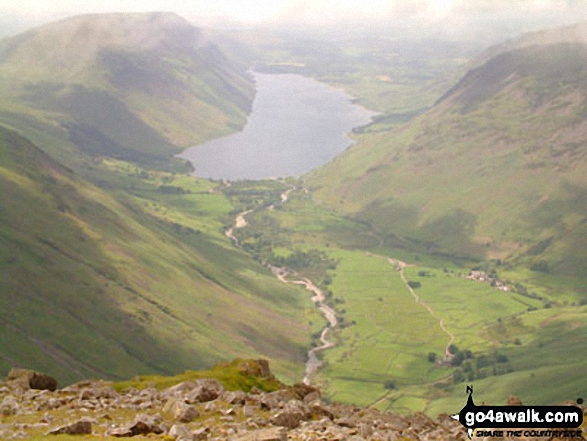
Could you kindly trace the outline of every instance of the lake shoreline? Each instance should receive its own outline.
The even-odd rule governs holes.
[[[184,150],[177,157],[188,160],[193,170],[192,175],[202,178],[236,180],[277,178],[299,176],[327,163],[355,142],[349,135],[354,129],[370,124],[376,113],[352,102],[356,99],[342,90],[310,78],[294,74],[267,74],[253,73],[257,84],[257,93],[245,127],[240,131]]]

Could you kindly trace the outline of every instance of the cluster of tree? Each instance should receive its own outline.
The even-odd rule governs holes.
[[[389,390],[393,390],[397,389],[397,385],[395,381],[390,379],[385,381],[384,384],[385,389]]]
[[[192,192],[189,189],[187,190],[181,187],[169,185],[162,185],[158,187],[158,191],[161,193],[166,194],[174,194],[178,195],[189,194]]]
[[[458,383],[480,379],[493,375],[494,376],[501,375],[514,371],[507,356],[499,351],[494,351],[490,354],[483,354],[477,355],[469,350],[459,350],[457,346],[452,345],[449,350],[453,356],[451,360],[451,365],[457,367],[453,374],[453,382]]]
[[[328,258],[325,252],[314,250],[304,251],[300,250],[296,250],[287,256],[273,256],[271,263],[277,266],[285,267],[296,270],[301,270],[307,268],[311,268],[322,267],[326,270],[332,270],[336,268],[337,264],[336,260]],[[326,275],[323,279],[322,283],[327,286],[332,282],[330,276]]]
[[[188,226],[183,225],[176,222],[170,222],[171,227],[175,233],[184,235],[199,234],[202,232],[200,231]]]
[[[283,185],[278,183],[273,184],[269,183],[262,187],[252,184],[248,181],[232,182],[231,185],[220,188],[223,193],[230,199],[235,209],[235,214],[241,211],[253,209],[260,207],[267,207],[271,205],[279,206],[281,202],[281,195],[284,190]]]

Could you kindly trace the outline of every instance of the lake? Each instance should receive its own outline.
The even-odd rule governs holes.
[[[340,90],[306,77],[292,74],[255,74],[257,93],[247,123],[242,131],[188,149],[178,156],[190,160],[195,170],[194,175],[207,178],[236,180],[241,179],[259,179],[292,176],[298,176],[326,163],[349,146],[353,142],[347,135],[353,128],[367,124],[376,113],[352,103],[352,97]]]

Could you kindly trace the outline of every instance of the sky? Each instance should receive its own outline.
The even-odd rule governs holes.
[[[364,23],[385,21],[408,21],[412,23],[441,24],[459,27],[486,21],[511,21],[514,26],[524,26],[528,28],[555,26],[587,20],[587,0],[245,0],[50,0],[0,0],[0,34],[5,34],[80,13],[109,12],[173,11],[198,24],[213,25],[239,22],[251,25],[262,24],[278,21],[296,23],[325,24],[350,21],[351,17]]]

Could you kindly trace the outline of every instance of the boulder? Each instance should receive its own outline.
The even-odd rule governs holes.
[[[158,425],[157,425],[154,417],[144,414],[140,414],[135,418],[134,422],[118,428],[113,429],[107,433],[109,436],[118,437],[131,437],[139,435],[160,434],[164,433],[163,429]]]
[[[276,409],[284,407],[286,403],[295,398],[295,397],[292,391],[284,389],[262,395],[259,400],[260,407],[265,410],[269,410]]]
[[[195,441],[202,441],[207,440],[208,436],[211,432],[209,428],[207,427],[200,427],[192,432],[194,436]]]
[[[89,387],[85,387],[80,391],[79,398],[81,400],[97,399],[102,398],[113,399],[119,396],[115,389],[110,386],[106,386],[98,383]]]
[[[170,413],[173,415],[173,419],[180,422],[185,423],[190,422],[196,418],[200,415],[199,411],[194,407],[189,405],[182,401],[178,399],[173,399],[168,401],[163,408],[163,412]]]
[[[299,426],[300,422],[306,419],[306,413],[301,402],[292,400],[285,407],[285,408],[272,415],[270,419],[271,423],[277,426],[285,427],[289,429],[293,429]]]
[[[275,379],[274,375],[271,373],[268,360],[262,359],[257,360],[247,360],[240,363],[238,367],[240,373],[246,376],[251,376],[270,379]]]
[[[224,391],[222,384],[216,379],[202,379],[196,381],[196,387],[185,395],[185,398],[188,403],[200,403],[212,401],[218,398]]]
[[[168,434],[169,437],[173,438],[177,441],[195,441],[195,436],[190,430],[188,426],[184,424],[177,424],[172,426]]]
[[[249,418],[255,416],[257,413],[255,407],[249,404],[245,404],[243,407],[243,414],[245,418]]]
[[[31,389],[55,391],[57,388],[58,383],[56,379],[47,375],[27,369],[13,368],[9,373],[6,380],[9,385],[15,387],[20,387],[24,389]]]
[[[247,394],[242,391],[232,391],[230,392],[224,392],[222,395],[221,399],[226,402],[230,404],[233,404],[244,405]]]
[[[192,390],[196,387],[196,383],[191,381],[185,381],[173,386],[168,388],[163,391],[163,395],[167,397],[175,397],[183,395]]]
[[[58,383],[56,379],[52,377],[47,375],[34,372],[32,376],[29,381],[29,385],[31,389],[43,390],[54,391],[57,389]]]
[[[61,434],[70,435],[77,435],[92,434],[92,425],[90,421],[81,420],[75,423],[56,429],[52,431],[48,432],[48,435],[63,435]]]
[[[307,385],[303,383],[295,383],[290,389],[293,394],[294,394],[295,398],[299,400],[306,401],[306,397],[309,396],[308,401],[313,401],[321,398],[320,392],[317,388]]]
[[[319,401],[314,401],[306,405],[311,417],[315,419],[319,419],[325,417],[330,420],[334,420],[334,416],[327,406],[325,406]]]
[[[281,428],[270,428],[255,430],[247,433],[237,438],[238,441],[287,441],[287,433],[285,429],[280,427]]]
[[[9,395],[4,398],[0,404],[0,416],[6,416],[15,415],[20,410],[20,406],[17,400],[14,396]]]

